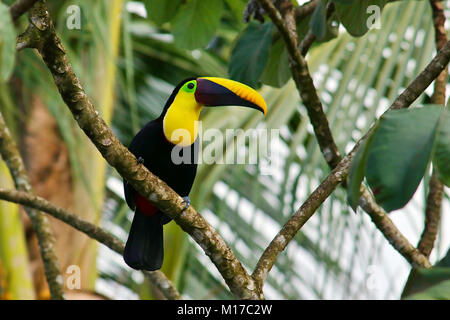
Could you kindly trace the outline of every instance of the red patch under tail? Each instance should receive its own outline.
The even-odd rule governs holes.
[[[150,216],[153,215],[158,211],[158,208],[150,203],[150,201],[138,193],[137,192],[135,199],[136,206],[142,214]]]

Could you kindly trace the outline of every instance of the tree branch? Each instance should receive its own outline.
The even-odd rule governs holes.
[[[101,228],[91,223],[81,219],[76,215],[54,205],[45,199],[27,192],[12,190],[0,189],[0,199],[15,203],[47,213],[57,219],[62,221],[81,232],[103,244],[120,255],[122,255],[124,250],[124,243],[113,235]],[[168,300],[177,300],[181,299],[181,295],[162,271],[149,272],[145,271],[144,273],[151,281],[164,295]]]
[[[38,211],[29,208],[25,210],[29,217],[34,231],[37,237],[44,268],[46,279],[49,287],[51,298],[58,300],[64,299],[63,284],[62,277],[59,270],[59,265],[57,256],[55,252],[55,240],[51,230],[50,225],[45,215]],[[31,192],[32,188],[22,159],[15,142],[12,137],[7,127],[2,114],[0,113],[0,154],[7,165],[14,181],[16,189],[27,192]]]
[[[318,4],[320,0],[313,0],[309,2],[295,8],[295,18],[298,19],[303,19],[307,17],[313,13]]]
[[[330,167],[334,169],[341,159],[338,149],[335,143],[321,102],[314,85],[313,80],[309,72],[307,64],[303,56],[297,48],[297,34],[295,31],[295,23],[290,22],[286,23],[281,14],[275,7],[270,0],[258,0],[259,5],[264,9],[278,29],[285,42],[289,55],[289,64],[293,78],[302,100],[305,106],[321,151]]]
[[[285,249],[287,245],[301,228],[316,211],[319,207],[329,196],[333,192],[337,186],[345,180],[348,174],[350,165],[359,144],[359,142],[354,148],[336,167],[318,187],[313,192],[296,212],[289,219],[264,251],[257,264],[252,275],[259,285],[262,285],[271,269],[275,263],[279,254]]]
[[[356,144],[350,153],[340,161],[336,167],[308,198],[296,213],[290,218],[268,246],[260,258],[252,275],[259,285],[262,285],[268,273],[273,266],[278,256],[285,248],[289,242],[323,202],[340,183],[344,182],[348,175],[351,161],[352,161],[355,153],[361,143],[373,132],[374,125],[369,130]],[[409,242],[399,231],[381,208],[374,203],[369,202],[374,200],[369,194],[367,190],[363,189],[363,196],[361,199],[361,206],[367,211],[378,228],[389,241],[393,247],[409,261],[414,267],[432,267],[427,258],[422,254],[413,246]],[[415,100],[409,99],[403,99],[404,96],[414,96],[418,97],[431,83],[440,73],[450,61],[450,42],[449,40],[426,67],[411,84],[392,104],[387,111],[399,108],[407,108]]]
[[[429,192],[426,200],[425,219],[425,225],[419,241],[417,247],[419,251],[423,253],[427,257],[429,257],[433,249],[437,234],[439,230],[439,226],[441,218],[441,207],[443,196],[444,189],[442,184],[438,178],[437,174],[435,170],[433,170],[429,183]]]
[[[373,203],[368,203],[368,201],[374,201],[373,197],[371,197],[368,190],[364,188],[360,203],[362,208],[367,212],[376,226],[383,234],[388,241],[413,267],[419,267],[428,268],[432,266],[425,255],[424,255],[408,241],[398,229],[386,213],[381,208],[378,210],[375,209],[380,207]]]
[[[314,42],[316,39],[316,35],[315,37],[314,33],[310,30],[309,29],[306,35],[299,44],[298,49],[303,56],[307,56],[306,55],[311,46]],[[328,20],[334,12],[335,8],[334,3],[330,1],[327,5],[326,10],[326,20]]]
[[[306,62],[303,58],[301,51],[296,49],[297,39],[292,34],[282,16],[271,2],[267,0],[258,0],[279,30],[285,41],[290,57],[297,65],[291,63],[291,70],[298,89],[302,93],[299,77],[304,77],[305,83],[310,82],[309,93],[313,93],[309,102],[310,95],[300,95],[306,107],[316,134],[317,139],[328,164],[333,168],[335,163],[342,159],[336,149],[323,148],[329,143],[335,145],[329,129],[324,135],[329,135],[325,141],[316,132],[320,130],[314,126],[319,123],[323,127],[328,125],[325,115],[319,116],[314,120],[310,117],[317,115],[309,111],[315,103],[320,104],[320,108],[316,108],[317,113],[323,113],[320,101],[313,83],[305,78],[311,78],[308,71]],[[414,265],[430,267],[429,261],[415,249],[399,231],[381,208],[377,205],[372,196],[366,189],[362,186],[363,196],[360,200],[361,207],[370,215],[372,220],[387,239],[406,259]],[[450,57],[450,46],[448,42],[430,63],[427,67],[395,101],[388,110],[408,107],[429,85],[448,64]],[[277,255],[286,247],[277,245],[279,239],[286,239],[280,231],[261,257],[253,274],[258,282],[264,281],[265,276],[275,262]],[[358,142],[355,148],[372,132],[373,127]],[[307,220],[313,214],[306,210],[304,216]],[[293,217],[297,215],[311,198],[308,198],[305,203]],[[343,167],[344,173],[348,174],[347,168]],[[293,228],[294,235],[299,229]],[[326,120],[317,121],[319,117]],[[318,199],[323,202],[326,198]]]
[[[429,257],[434,246],[435,240],[439,229],[439,225],[441,217],[441,207],[444,189],[443,185],[439,180],[436,172],[434,168],[429,183],[429,191],[426,202],[425,219],[425,225],[417,247],[426,257]],[[432,9],[435,34],[436,49],[439,50],[443,47],[448,40],[445,30],[445,19],[444,8],[442,2],[437,0],[429,0]],[[430,101],[434,104],[439,104],[445,107],[446,91],[446,87],[448,72],[446,67],[436,79],[434,83],[434,91]]]
[[[13,21],[17,19],[32,7],[37,0],[17,0],[16,2],[12,4],[9,8],[10,13]]]
[[[253,280],[249,275],[222,238],[192,206],[184,210],[185,205],[182,198],[165,183],[149,171],[146,167],[139,163],[131,152],[120,143],[92,105],[74,72],[59,38],[56,33],[45,4],[45,0],[39,0],[30,11],[30,24],[24,34],[19,37],[18,41],[24,41],[33,45],[39,52],[50,71],[59,92],[80,127],[97,148],[108,163],[141,194],[150,200],[150,202],[168,215],[199,244],[220,272],[231,291],[239,298],[250,299],[258,299],[263,298],[262,292],[258,291]]]

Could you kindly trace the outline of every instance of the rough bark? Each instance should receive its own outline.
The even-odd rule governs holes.
[[[117,253],[122,255],[124,250],[124,243],[111,234],[100,227],[82,219],[73,213],[70,212],[55,205],[43,198],[26,192],[11,190],[0,189],[0,199],[23,205],[49,214],[53,217],[63,222],[72,228],[81,232],[89,237],[98,241]],[[166,276],[160,271],[156,271],[152,272],[144,272],[145,276],[149,278],[152,282],[164,295],[167,299],[176,300],[181,299],[181,295]]]
[[[30,23],[28,29],[18,38],[17,49],[36,48],[49,69],[60,94],[80,127],[96,147],[108,163],[141,194],[147,197],[151,202],[168,215],[199,244],[219,270],[230,289],[238,298],[251,299],[258,299],[263,298],[262,292],[257,292],[253,280],[220,236],[192,206],[186,209],[182,198],[161,180],[145,168],[118,140],[100,116],[87,96],[74,72],[59,38],[56,33],[45,5],[45,1],[39,1],[30,9]]]
[[[429,191],[426,202],[425,217],[425,225],[417,247],[426,257],[429,257],[433,249],[439,228],[441,217],[441,207],[444,191],[444,187],[438,178],[436,171],[433,170],[429,183]],[[435,37],[436,49],[439,50],[443,48],[448,40],[445,30],[445,20],[444,7],[442,1],[434,0],[430,0],[433,16],[433,22],[435,33]],[[448,72],[446,67],[436,79],[434,83],[434,91],[430,101],[434,104],[439,104],[445,107],[446,91]]]
[[[342,161],[335,144],[325,115],[302,53],[297,47],[296,35],[292,30],[292,23],[289,16],[284,18],[271,1],[267,0],[258,0],[259,5],[264,9],[278,29],[285,41],[290,57],[290,66],[293,77],[306,108],[321,150],[329,166],[335,169],[313,193],[302,206],[288,221],[264,252],[257,264],[253,276],[260,286],[275,262],[278,255],[301,227],[312,215],[318,207],[328,196],[328,192],[319,192],[326,181],[326,189],[331,193],[339,182],[345,184],[345,179],[348,173],[349,166],[343,165],[345,162],[349,163],[359,145],[373,131],[373,126],[358,142],[352,151]],[[413,266],[430,267],[431,265],[426,257],[413,246],[409,242],[399,231],[381,208],[376,203],[370,193],[363,187],[363,196],[360,201],[362,208],[370,215],[373,222],[397,251],[403,255]],[[409,107],[442,71],[450,61],[450,42],[447,42],[429,64],[409,86],[402,93],[387,110]],[[343,180],[330,179],[339,167],[338,173],[344,176]],[[314,207],[311,206],[311,200],[317,192],[320,196],[316,197]]]
[[[55,239],[53,235],[48,221],[44,214],[34,209],[27,209],[26,212],[30,219],[38,240],[40,252],[44,266],[45,273],[51,296],[52,299],[64,299],[63,288],[63,280],[59,270],[60,266],[55,251]],[[0,153],[3,159],[6,163],[11,173],[16,189],[27,192],[32,192],[31,185],[21,157],[19,151],[15,142],[10,134],[2,115],[0,113]]]

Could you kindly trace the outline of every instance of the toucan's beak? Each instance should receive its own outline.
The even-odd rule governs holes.
[[[231,105],[248,107],[256,109],[266,114],[267,110],[267,106],[262,96],[255,90],[239,82],[227,79],[214,77],[202,77],[197,79],[197,86],[195,94],[195,97],[198,103],[207,106],[233,106]]]

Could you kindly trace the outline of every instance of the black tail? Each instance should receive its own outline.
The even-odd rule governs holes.
[[[134,269],[153,271],[161,268],[163,261],[163,225],[161,222],[161,213],[159,212],[150,216],[143,214],[136,210],[124,252],[124,259],[127,265]]]

